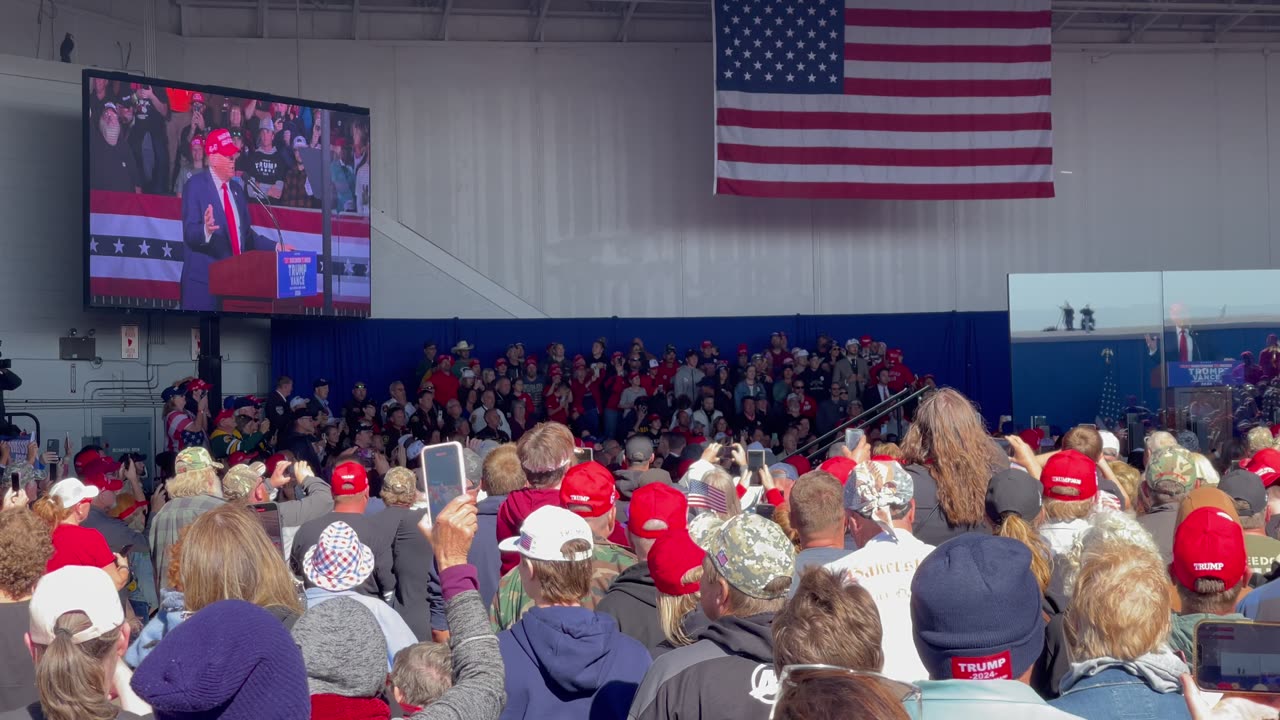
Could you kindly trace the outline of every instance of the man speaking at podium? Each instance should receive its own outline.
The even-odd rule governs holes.
[[[209,133],[204,148],[207,159],[207,171],[197,173],[188,179],[182,190],[183,239],[186,247],[186,254],[181,275],[181,307],[185,310],[210,311],[218,309],[209,287],[209,269],[214,262],[254,250],[277,250],[277,244],[251,227],[247,196],[241,184],[233,181],[236,161],[239,151],[226,129],[216,129]]]

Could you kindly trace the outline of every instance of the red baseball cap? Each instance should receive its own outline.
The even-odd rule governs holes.
[[[235,144],[228,130],[219,128],[210,132],[206,138],[204,148],[206,155],[220,155],[224,157],[232,158],[239,154],[239,150]]]
[[[532,354],[527,356],[525,363],[526,366],[531,365],[537,366],[537,356]]]
[[[121,463],[106,455],[90,459],[85,462],[79,472],[83,475],[87,475],[93,473],[109,474],[115,472],[121,467]]]
[[[237,451],[230,454],[228,458],[228,465],[233,466],[250,462],[253,458],[252,454],[242,451]]]
[[[1225,512],[1211,507],[1202,507],[1189,514],[1175,529],[1173,547],[1173,559],[1170,565],[1170,573],[1186,589],[1194,590],[1196,581],[1203,578],[1220,580],[1228,588],[1234,587],[1246,576],[1248,569],[1243,531],[1240,525]]]
[[[580,354],[573,359],[573,368],[585,368],[587,365],[585,358],[584,359]]]
[[[693,541],[687,530],[682,531],[666,533],[656,540],[647,557],[648,569],[658,591],[667,595],[687,595],[697,591],[700,586],[697,582],[685,584],[682,579],[692,568],[700,567],[707,553]]]
[[[548,371],[549,375],[555,376],[559,376],[563,374],[562,367],[558,364],[552,364]]]
[[[1262,480],[1264,487],[1269,487],[1280,481],[1280,450],[1273,448],[1263,448],[1241,464],[1245,469],[1258,475]]]
[[[276,453],[267,458],[265,463],[266,473],[269,475],[273,474],[277,465],[281,462],[287,461],[287,457],[282,453]]]
[[[628,509],[627,527],[630,532],[640,538],[655,539],[668,534],[668,530],[685,530],[687,526],[688,501],[685,495],[673,487],[661,482],[653,482],[636,489],[633,494]],[[667,528],[656,530],[645,530],[644,525],[653,519],[666,523]]]
[[[73,465],[78,475],[83,475],[88,465],[94,461],[102,457],[101,451],[93,448],[84,448],[77,452],[73,457]]]
[[[873,341],[872,337],[868,335],[864,335],[858,340],[862,346],[866,346],[870,345]]]
[[[842,485],[846,484],[847,480],[856,467],[856,462],[846,457],[840,456],[825,460],[819,467],[820,470],[827,472],[836,477]]]
[[[212,385],[200,378],[196,378],[188,382],[185,387],[186,391],[191,392],[198,390],[202,390],[207,391],[212,389]]]
[[[1041,473],[1041,480],[1044,498],[1066,501],[1088,501],[1097,495],[1097,465],[1077,450],[1064,450],[1053,455],[1045,464]],[[1067,488],[1075,488],[1078,492],[1077,496],[1062,492]]]
[[[896,348],[890,349],[887,353],[888,356],[896,359],[900,359],[903,354],[903,350]]]
[[[597,517],[603,515],[613,508],[617,497],[614,478],[608,469],[599,463],[593,461],[579,464],[569,469],[562,480],[560,490],[560,503],[562,507],[579,506],[586,506],[588,510],[572,510],[581,517]]]
[[[620,351],[615,351],[611,354],[611,358],[615,359],[624,357],[624,354]]]
[[[358,494],[368,489],[367,473],[362,465],[353,461],[348,461],[340,464],[334,468],[331,478],[332,492],[334,496],[344,496]]]
[[[469,362],[469,366],[474,368],[475,367],[480,367],[481,364],[478,358],[471,358]]]
[[[1021,431],[1017,436],[1024,441],[1031,449],[1035,450],[1039,448],[1043,439],[1042,431],[1038,429],[1033,428]]]
[[[446,354],[444,354],[437,357],[437,364],[442,364],[446,362],[453,364],[454,360],[453,356]]]
[[[98,488],[101,491],[106,491],[117,492],[123,489],[123,482],[116,478],[108,478],[103,472],[95,470],[91,470],[85,474],[82,481],[84,485]]]
[[[713,347],[712,341],[707,340],[701,341],[701,348],[706,349]]]
[[[737,352],[739,355],[744,354],[749,354],[748,344],[743,343],[738,345]]]
[[[219,412],[215,418],[215,426],[225,420],[234,418],[234,410],[226,409]]]
[[[499,366],[507,366],[508,364],[507,360],[505,358],[498,358],[495,362],[495,368]]]

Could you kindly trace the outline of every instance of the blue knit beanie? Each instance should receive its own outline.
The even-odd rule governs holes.
[[[911,586],[911,611],[916,649],[931,679],[1018,679],[1041,655],[1044,643],[1045,622],[1041,610],[1042,597],[1031,567],[1031,551],[1017,540],[975,533],[963,534],[938,546],[917,568]]]
[[[135,671],[130,686],[153,708],[155,720],[307,720],[312,715],[302,655],[282,623],[264,609],[240,600],[223,600],[201,609],[165,636]]]

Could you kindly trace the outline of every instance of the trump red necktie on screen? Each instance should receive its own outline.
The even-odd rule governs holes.
[[[1189,362],[1189,352],[1187,338],[1185,329],[1179,329],[1179,358],[1181,362]]]
[[[241,254],[241,248],[236,225],[232,202],[228,190],[228,184],[224,183],[222,187],[222,192],[224,207],[224,213],[227,220],[229,237],[233,256]]]
[[[713,0],[716,71],[716,193],[766,197],[932,200],[1053,198],[1050,100],[1051,0]]]

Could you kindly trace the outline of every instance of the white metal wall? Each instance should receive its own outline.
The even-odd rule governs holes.
[[[594,45],[302,43],[302,88],[297,88],[294,44],[286,41],[185,41],[184,62],[191,78],[367,104],[374,110],[375,201],[391,216],[550,316],[661,316],[989,310],[1004,309],[1006,272],[1272,267],[1277,232],[1270,213],[1279,158],[1269,142],[1279,129],[1268,108],[1277,97],[1276,62],[1262,52],[1058,50],[1054,55],[1057,199],[1050,201],[923,203],[777,201],[712,197],[711,83],[708,45]],[[408,287],[375,285],[374,312],[383,318],[432,316],[433,287],[449,299],[457,290],[448,283]],[[473,316],[506,316],[500,304],[477,303]],[[398,265],[396,279],[418,274]]]

